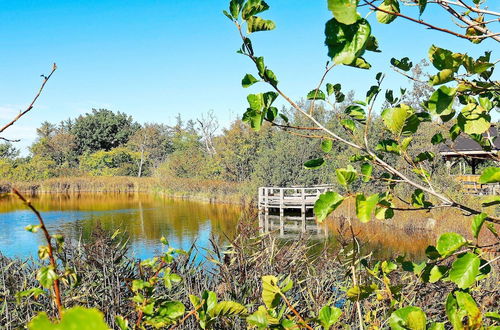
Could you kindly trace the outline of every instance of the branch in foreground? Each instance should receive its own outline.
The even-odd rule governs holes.
[[[5,125],[1,128],[0,129],[0,133],[2,133],[8,128],[13,125],[23,116],[33,109],[35,103],[41,94],[47,82],[51,77],[57,68],[56,62],[55,64],[54,62],[52,69],[52,70],[48,76],[43,75],[41,76],[45,79],[44,80],[42,84],[34,98],[30,104],[25,110],[20,112],[13,120]]]
[[[12,193],[18,197],[22,201],[26,204],[36,216],[40,224],[40,228],[43,232],[46,240],[47,241],[48,253],[51,267],[53,267],[53,271],[57,273],[57,266],[51,241],[51,236],[48,231],[46,227],[43,219],[41,215],[37,209],[32,205],[30,201],[25,198],[19,191],[12,187]],[[62,315],[63,306],[62,304],[60,286],[59,279],[55,278],[53,282],[54,297],[54,301],[57,307],[59,317],[63,316]]]

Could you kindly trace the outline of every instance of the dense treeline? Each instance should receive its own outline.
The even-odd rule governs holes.
[[[211,111],[197,119],[184,121],[179,114],[173,126],[157,123],[138,124],[130,115],[105,109],[93,109],[90,113],[56,124],[44,121],[37,130],[38,139],[31,145],[29,156],[20,157],[20,152],[10,143],[0,144],[0,174],[2,178],[13,181],[33,181],[57,177],[94,176],[148,176],[218,180],[230,182],[252,182],[251,186],[262,185],[283,185],[324,184],[336,182],[334,169],[348,161],[352,154],[345,145],[333,144],[330,159],[324,166],[314,170],[304,168],[303,164],[308,160],[316,158],[321,154],[321,140],[304,138],[304,133],[297,134],[293,127],[308,127],[310,123],[292,115],[291,111],[284,109],[283,128],[265,124],[260,133],[256,133],[243,120],[235,120],[226,128],[220,128],[217,119]],[[355,100],[353,91],[344,96],[343,102],[334,105],[333,111],[315,106],[316,115],[327,127],[344,133],[346,137],[352,138],[354,134],[340,124],[345,115],[343,110]],[[415,154],[424,150],[437,152],[436,148],[428,142],[433,134],[440,130],[440,125],[431,122],[421,135],[415,137]],[[429,172],[442,174],[443,182],[449,181],[443,162],[438,157],[426,165]],[[405,97],[408,104],[414,103],[426,92],[419,86],[415,86]],[[381,137],[385,134],[381,118],[376,117],[370,135]],[[316,131],[311,130],[309,135],[314,136]]]

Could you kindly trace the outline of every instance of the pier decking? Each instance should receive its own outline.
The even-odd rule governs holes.
[[[304,216],[308,211],[313,209],[314,205],[320,194],[330,190],[332,186],[328,185],[323,186],[303,187],[259,187],[259,196],[258,201],[259,211],[269,214],[269,210],[279,210],[279,214],[283,215],[286,210],[299,211]]]

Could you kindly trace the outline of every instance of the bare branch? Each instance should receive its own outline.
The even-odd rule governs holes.
[[[23,116],[33,109],[35,103],[41,94],[47,82],[51,77],[57,68],[57,66],[54,62],[52,69],[52,70],[48,76],[42,75],[44,79],[42,84],[34,98],[30,104],[25,110],[21,112],[10,122],[5,125],[1,128],[0,129],[0,133],[2,133],[8,128],[14,124]]]

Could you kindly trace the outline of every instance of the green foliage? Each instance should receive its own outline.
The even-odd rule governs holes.
[[[355,23],[361,17],[357,12],[357,6],[360,0],[328,0],[328,9],[332,12],[334,16],[340,23],[348,25]]]
[[[378,7],[379,9],[376,13],[376,17],[379,22],[385,24],[389,24],[397,18],[397,15],[391,14],[394,13],[399,13],[400,9],[398,0],[388,0],[390,1],[385,1]]]
[[[325,43],[328,47],[328,56],[337,64],[356,65],[356,60],[362,56],[367,47],[371,34],[371,28],[368,22],[364,19],[360,19],[351,25],[347,25],[340,22],[337,19],[333,18],[326,23],[325,32],[326,38]]]
[[[500,182],[500,169],[497,167],[489,167],[485,169],[484,169],[479,179],[479,183],[496,183]]]
[[[473,253],[467,252],[466,254],[459,256],[456,260],[452,265],[449,275],[450,280],[454,282],[458,287],[462,289],[466,289],[472,286],[475,282],[476,278],[479,274],[480,260],[478,256]]]
[[[89,330],[107,330],[108,327],[104,321],[103,313],[95,309],[90,309],[82,307],[74,307],[64,311],[60,321],[52,322],[49,318],[46,313],[43,312],[33,319],[28,325],[28,329],[33,330],[66,330],[70,329]]]
[[[86,171],[92,175],[103,176],[137,176],[139,164],[141,158],[140,153],[131,151],[126,148],[121,147],[106,151],[100,151],[90,154],[85,154],[81,157],[80,164],[80,168]]]
[[[321,326],[325,329],[329,329],[338,322],[342,313],[340,309],[336,307],[324,306],[320,311],[318,316],[318,320],[320,321]]]
[[[314,206],[314,213],[318,222],[321,222],[327,218],[329,214],[331,214],[334,210],[340,206],[344,199],[344,197],[339,194],[335,192],[327,192],[320,195]]]
[[[356,216],[361,222],[365,223],[370,221],[372,217],[372,213],[374,212],[377,205],[379,201],[379,194],[374,194],[368,197],[363,194],[356,194]]]
[[[443,234],[439,237],[437,241],[436,248],[440,255],[445,257],[450,255],[456,251],[464,245],[467,241],[461,235],[456,233],[451,232]]]
[[[91,113],[88,113],[77,118],[74,122],[70,131],[76,138],[77,148],[81,153],[88,152],[95,152],[101,150],[108,151],[126,143],[133,134],[139,129],[139,125],[133,121],[132,117],[120,112],[116,113],[105,109],[93,109]]]
[[[425,330],[427,321],[425,313],[421,309],[417,307],[410,306],[399,309],[392,313],[389,319],[389,324],[393,330],[402,330],[406,329],[417,330]]]

